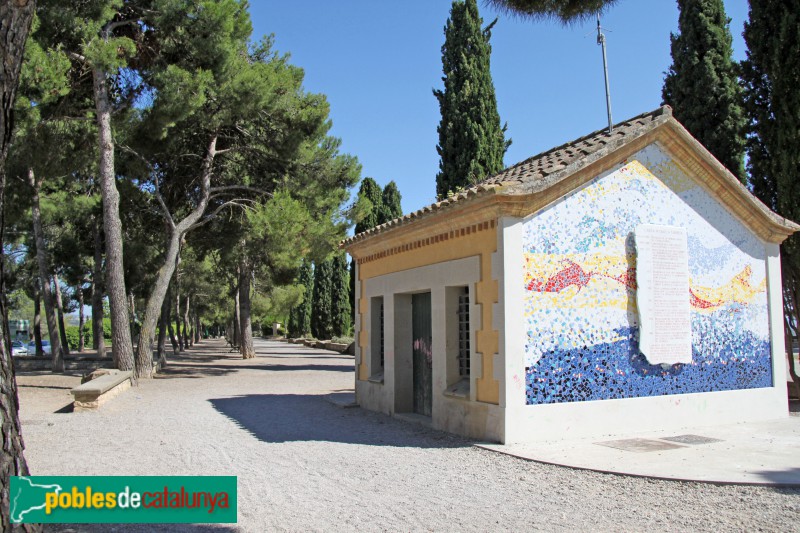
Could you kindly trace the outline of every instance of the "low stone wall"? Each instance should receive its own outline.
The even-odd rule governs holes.
[[[305,345],[309,347],[333,351],[344,354],[354,355],[354,343],[349,344],[338,343],[328,340],[322,340],[299,338],[284,338],[286,339],[279,339],[291,344]]]

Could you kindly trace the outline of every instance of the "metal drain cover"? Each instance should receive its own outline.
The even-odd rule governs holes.
[[[722,442],[722,440],[718,439],[700,436],[699,435],[685,434],[687,435],[682,435],[670,437],[666,437],[661,440],[663,440],[690,445],[696,445],[712,443],[717,442]]]
[[[596,444],[631,452],[649,452],[666,450],[683,448],[683,446],[657,440],[635,438],[629,439],[606,441],[594,443]]]

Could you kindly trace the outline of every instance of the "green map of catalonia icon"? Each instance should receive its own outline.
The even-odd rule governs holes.
[[[34,522],[37,520],[30,518],[25,518],[27,514],[36,511],[44,510],[46,504],[45,495],[52,492],[61,493],[63,489],[60,485],[54,484],[47,485],[35,483],[25,476],[15,476],[11,478],[10,489],[10,519],[12,523]]]

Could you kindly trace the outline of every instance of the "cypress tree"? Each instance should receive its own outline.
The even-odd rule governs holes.
[[[287,333],[290,338],[294,338],[301,337],[299,322],[298,321],[299,305],[294,307],[290,310],[289,317],[287,324]]]
[[[333,270],[333,259],[330,259],[315,265],[314,272],[314,283],[312,301],[311,326],[311,332],[314,337],[318,339],[330,339],[333,333],[332,316],[332,305],[331,298],[332,294]]]
[[[358,234],[368,230],[378,225],[378,214],[382,205],[382,192],[380,187],[376,181],[371,177],[367,177],[362,180],[358,195],[358,202],[361,203],[366,201],[370,202],[364,206],[365,211],[364,216],[355,226],[355,233]]]
[[[744,165],[745,121],[742,105],[742,92],[737,80],[736,66],[732,59],[732,40],[729,28],[730,19],[726,16],[722,0],[678,0],[679,11],[679,34],[671,34],[671,51],[673,62],[665,78],[662,95],[664,102],[672,107],[675,118],[727,168],[744,183],[745,179]]]
[[[304,260],[300,270],[298,283],[304,287],[304,292],[303,301],[291,310],[288,327],[290,336],[295,337],[299,337],[304,336],[310,333],[311,314],[313,290],[313,278],[312,265],[310,261]]]
[[[368,230],[386,221],[379,222],[379,213],[382,209],[382,192],[380,187],[376,181],[370,177],[366,177],[362,181],[358,194],[357,202],[362,205],[365,211],[363,218],[356,223],[355,230],[355,235]],[[350,266],[349,287],[349,298],[351,323],[355,323],[355,311],[356,307],[355,296],[355,284],[356,282],[355,261],[351,260]]]
[[[382,204],[380,208],[377,221],[379,225],[385,223],[402,216],[401,195],[394,181],[390,181],[383,189],[382,198]]]
[[[490,44],[491,30],[496,20],[483,29],[476,0],[455,0],[452,5],[449,18],[444,29],[445,42],[442,48],[442,56],[444,89],[432,91],[439,102],[441,120],[437,129],[439,136],[437,151],[440,157],[439,172],[436,178],[438,199],[444,199],[447,194],[472,185],[503,169],[503,157],[511,141],[505,141],[506,126],[501,126],[490,69],[491,48]]]
[[[745,106],[748,116],[748,167],[752,189],[767,205],[786,218],[796,221],[800,220],[800,127],[800,12],[800,0],[785,0],[780,2],[764,0],[750,0],[749,20],[745,26],[744,37],[748,48],[747,57],[742,66],[745,89]],[[796,233],[782,244],[782,269],[786,309],[791,310],[790,319],[795,329],[800,320],[800,238]]]
[[[333,260],[332,278],[331,287],[331,316],[332,336],[343,336],[349,334],[351,325],[351,307],[349,297],[349,275],[347,259],[345,253],[340,253]]]

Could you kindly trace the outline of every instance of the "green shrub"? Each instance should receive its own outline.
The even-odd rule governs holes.
[[[65,333],[70,351],[71,350],[79,350],[79,326],[67,326],[65,329]],[[93,339],[90,326],[88,324],[84,326],[84,341],[85,347],[91,348]]]
[[[261,335],[264,337],[272,336],[273,332],[272,331],[272,326],[273,322],[267,321],[262,321],[260,324]],[[283,336],[287,333],[284,324],[282,322],[277,331],[279,336]]]

